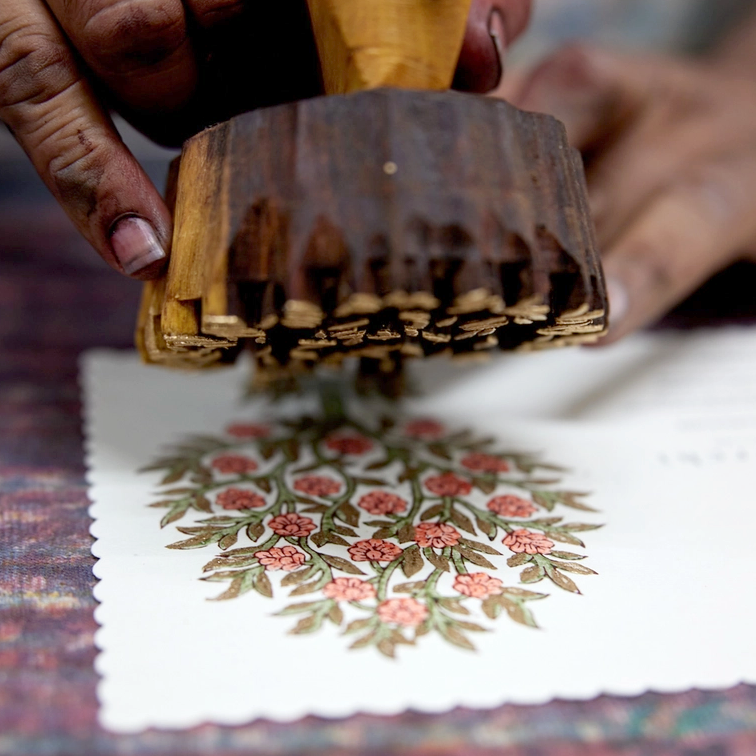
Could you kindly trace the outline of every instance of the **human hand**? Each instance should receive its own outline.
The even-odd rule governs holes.
[[[253,108],[310,96],[320,92],[318,63],[305,0],[253,3],[249,0],[0,0],[0,120],[6,123],[61,206],[102,257],[115,268],[138,279],[155,277],[164,265],[171,232],[171,215],[149,178],[121,140],[107,113],[111,106],[155,140],[174,145],[205,126]],[[492,19],[502,47],[524,29],[532,0],[474,0],[460,64],[460,87],[479,90],[494,87],[499,77],[499,59],[488,26]]]
[[[740,258],[756,258],[756,78],[737,77],[713,64],[642,55],[625,55],[578,45],[555,54],[508,94],[513,103],[524,109],[550,113],[565,123],[571,142],[584,153],[590,200],[603,259],[610,302],[610,333],[602,343],[610,343],[658,319],[713,274]]]

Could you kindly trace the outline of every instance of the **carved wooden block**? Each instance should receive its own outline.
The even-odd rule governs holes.
[[[323,97],[245,114],[197,135],[186,144],[175,184],[175,234],[167,280],[148,286],[139,324],[139,344],[148,362],[203,366],[230,360],[243,345],[251,349],[270,376],[295,374],[321,364],[339,365],[347,356],[365,357],[378,372],[394,373],[402,358],[444,354],[470,359],[497,349],[536,349],[593,341],[605,330],[607,302],[587,204],[580,156],[568,146],[563,126],[550,117],[522,112],[502,101],[455,93],[383,89],[342,96]]]

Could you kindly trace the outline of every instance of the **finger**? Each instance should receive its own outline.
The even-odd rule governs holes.
[[[525,29],[529,20],[532,5],[531,0],[472,0],[464,41],[453,85],[455,89],[476,92],[488,92],[494,89],[500,82],[503,72],[502,66],[506,49]]]
[[[553,115],[565,124],[571,144],[581,150],[586,150],[610,137],[619,129],[628,127],[634,115],[641,112],[649,94],[647,83],[636,64],[623,56],[618,56],[596,48],[579,45],[574,45],[560,50],[537,67],[514,96],[513,101],[519,108]]]
[[[701,165],[691,170],[652,199],[607,253],[604,266],[610,300],[610,333],[603,343],[610,343],[637,329],[653,322],[696,289],[705,280],[739,256],[739,252],[756,237],[756,222],[751,211],[751,199],[756,189],[756,158],[737,155]]]
[[[195,55],[188,33],[184,8],[180,0],[48,0],[48,4],[76,49],[95,75],[122,101],[135,110],[164,112],[177,109],[189,101],[197,86],[198,70]]]
[[[633,127],[619,132],[613,140],[587,158],[586,167],[591,209],[596,228],[599,247],[603,249],[612,244],[644,203],[668,184],[671,177],[685,172],[692,160],[704,158],[701,146],[710,141],[708,132],[701,132],[708,127],[697,121],[675,118],[674,138],[670,139],[668,126],[672,119],[662,107],[636,117]]]
[[[59,29],[45,7],[34,0],[3,0],[0,4],[0,119],[8,125],[31,159],[37,171],[81,232],[107,261],[117,269],[137,277],[153,277],[163,265],[170,232],[170,216],[159,194],[123,143],[83,78]]]

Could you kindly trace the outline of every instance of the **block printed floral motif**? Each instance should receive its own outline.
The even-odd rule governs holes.
[[[592,511],[582,500],[587,495],[558,489],[558,469],[523,453],[496,451],[493,439],[477,439],[469,432],[450,429],[437,419],[419,418],[401,421],[386,416],[374,427],[342,414],[266,423],[232,422],[223,437],[198,436],[185,442],[147,469],[164,471],[162,498],[150,506],[168,509],[160,524],[164,527],[194,517],[192,524],[175,527],[188,538],[172,544],[169,549],[213,549],[215,553],[205,566],[203,580],[227,584],[217,599],[236,599],[252,591],[270,598],[275,591],[288,591],[293,601],[278,614],[299,618],[290,633],[311,634],[328,622],[341,628],[354,649],[372,647],[392,658],[400,645],[414,645],[424,634],[435,633],[460,648],[474,650],[469,634],[491,630],[490,621],[503,615],[520,624],[537,627],[530,605],[548,594],[521,587],[547,583],[574,594],[581,592],[569,574],[584,576],[597,574],[582,563],[586,556],[558,548],[557,543],[585,548],[578,534],[601,526],[564,520],[563,509]]]

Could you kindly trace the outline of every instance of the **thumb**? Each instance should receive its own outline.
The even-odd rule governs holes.
[[[571,144],[581,150],[587,150],[629,121],[642,107],[647,98],[643,77],[638,76],[634,65],[622,56],[597,48],[574,44],[559,51],[539,65],[521,84],[510,100],[521,109],[551,114],[564,123]]]

